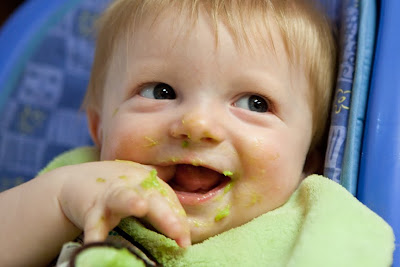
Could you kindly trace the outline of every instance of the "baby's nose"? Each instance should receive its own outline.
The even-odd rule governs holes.
[[[221,124],[215,116],[213,118],[213,114],[209,114],[197,112],[192,112],[191,114],[186,114],[180,119],[174,122],[171,126],[170,131],[170,135],[175,138],[185,140],[196,142],[211,143],[219,143],[223,141],[225,133],[223,128]]]

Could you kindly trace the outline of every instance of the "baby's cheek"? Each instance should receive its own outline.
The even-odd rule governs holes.
[[[279,172],[277,161],[271,161],[266,158],[268,157],[261,157],[261,159],[259,160],[255,160],[254,158],[250,158],[247,162],[248,162],[246,169],[247,176],[249,176],[252,178],[260,179],[264,179],[266,176],[270,176],[272,172],[273,173]]]
[[[244,207],[249,208],[261,202],[263,199],[265,195],[265,188],[261,188],[259,184],[259,179],[258,179],[254,177],[249,177],[246,182],[242,183],[238,183],[236,187],[234,189],[234,195],[235,201],[240,207]]]
[[[272,208],[284,201],[291,190],[292,185],[289,177],[293,176],[289,169],[291,169],[287,161],[288,156],[282,148],[285,146],[269,142],[263,139],[254,139],[247,142],[247,148],[246,152],[238,153],[242,155],[243,168],[243,174],[237,188],[240,198],[246,206],[257,206],[257,204],[268,202]]]
[[[242,154],[242,162],[244,162],[244,166],[247,173],[251,173],[251,175],[256,177],[263,176],[267,173],[272,171],[276,171],[282,159],[281,154],[278,147],[277,149],[274,145],[268,144],[261,144],[258,142],[254,143],[254,142],[248,145],[245,153]]]
[[[122,134],[107,135],[108,141],[102,149],[102,160],[112,160],[116,159],[125,160],[129,160],[137,162],[144,162],[147,158],[151,157],[153,151],[158,142],[153,138],[147,138],[141,134],[133,133],[120,133]]]

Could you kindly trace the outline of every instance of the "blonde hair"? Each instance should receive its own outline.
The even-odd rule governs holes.
[[[311,0],[178,0],[115,0],[104,13],[99,22],[95,57],[87,93],[84,100],[83,107],[99,111],[101,106],[104,87],[109,66],[118,40],[131,33],[132,29],[140,22],[141,18],[151,15],[155,18],[165,10],[172,7],[176,9],[178,15],[184,13],[195,22],[200,10],[208,13],[215,28],[216,37],[218,34],[218,22],[222,22],[229,30],[234,40],[239,46],[250,45],[250,37],[258,36],[268,28],[268,21],[278,25],[288,55],[293,64],[302,64],[306,78],[310,86],[309,98],[313,116],[313,135],[311,147],[317,144],[324,134],[329,111],[331,97],[336,71],[336,48],[330,25],[326,18],[311,4]]]

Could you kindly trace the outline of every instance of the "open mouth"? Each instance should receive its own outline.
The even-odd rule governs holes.
[[[193,205],[206,201],[212,198],[232,180],[230,178],[218,172],[204,167],[182,164],[176,166],[176,170],[175,175],[168,183],[178,196],[178,198],[182,204]]]

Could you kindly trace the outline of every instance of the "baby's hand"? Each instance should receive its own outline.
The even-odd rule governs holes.
[[[121,219],[130,216],[144,219],[154,226],[158,231],[175,240],[182,247],[190,246],[190,232],[185,213],[173,190],[162,180],[158,178],[156,170],[151,167],[132,162],[118,161],[102,161],[69,166],[58,169],[66,179],[59,195],[59,202],[64,213],[72,223],[84,231],[85,243],[105,240],[109,231],[119,224]]]

